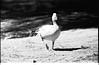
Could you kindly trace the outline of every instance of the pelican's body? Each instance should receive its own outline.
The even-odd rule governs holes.
[[[43,26],[39,29],[38,34],[39,32],[41,36],[45,38],[45,39],[51,35],[55,34],[55,32],[59,30],[59,27],[54,25],[45,25]]]
[[[41,26],[38,31],[37,33],[40,34],[40,35],[42,39],[42,41],[47,40],[53,41],[51,42],[54,44],[48,45],[51,43],[46,43],[46,46],[48,50],[50,50],[53,49],[55,40],[59,37],[60,33],[60,31],[59,27],[56,22],[57,18],[56,13],[53,13],[52,17],[52,21],[53,25],[50,24],[48,25],[49,24]],[[49,49],[49,48],[50,48],[51,49]]]

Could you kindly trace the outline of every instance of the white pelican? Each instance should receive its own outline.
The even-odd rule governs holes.
[[[45,43],[46,45],[47,50],[51,50],[49,51],[54,50],[54,44],[55,40],[59,37],[60,33],[60,31],[59,27],[56,22],[58,18],[57,19],[57,14],[55,13],[53,13],[52,18],[52,23],[54,24],[50,25],[52,24],[47,24],[40,27],[36,33],[38,33],[40,36],[43,42],[45,41],[43,40],[47,40],[51,41],[51,45],[50,43]]]

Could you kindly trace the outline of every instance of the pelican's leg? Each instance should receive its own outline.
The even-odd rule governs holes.
[[[41,38],[43,43],[45,44],[47,50],[49,51],[53,50],[53,48],[54,42],[52,40],[52,42],[45,40],[44,39],[40,34],[40,36]]]
[[[49,50],[49,47],[46,43],[46,49]]]
[[[54,42],[53,40],[50,44],[50,42],[46,44],[46,49],[50,51],[53,50],[54,50]]]
[[[50,43],[45,40],[44,39],[41,35],[40,36],[42,40],[43,44],[45,44],[45,49],[46,47],[47,51],[49,51],[51,46],[50,47]]]
[[[42,42],[42,43],[46,45],[46,47],[44,48],[48,49],[49,49],[49,48],[46,43],[43,37],[40,35]]]
[[[45,45],[45,49],[49,52],[52,48],[51,42],[50,44],[48,41],[44,40],[42,40]]]
[[[54,42],[56,41],[52,41],[52,48],[54,51]]]
[[[56,55],[54,49],[54,45],[55,41],[52,41],[51,48],[49,50],[52,55]]]
[[[46,48],[48,51],[52,51],[54,49],[52,48],[53,46],[51,41],[47,41],[46,44]]]
[[[52,41],[46,44],[46,48],[50,51],[54,51],[54,41]]]
[[[50,41],[48,42],[47,40],[46,44],[46,48],[48,53],[52,55],[56,55],[54,49],[54,42]]]

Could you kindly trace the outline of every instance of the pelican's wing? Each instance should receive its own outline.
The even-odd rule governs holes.
[[[38,27],[36,27],[35,33],[37,33],[37,35],[41,26]]]

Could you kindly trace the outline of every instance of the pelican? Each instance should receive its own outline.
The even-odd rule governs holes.
[[[60,29],[56,22],[58,20],[57,15],[56,13],[53,13],[52,18],[52,25],[50,24],[46,24],[41,26],[36,33],[38,33],[40,36],[42,40],[45,44],[46,45],[46,49],[50,51],[53,50],[54,50],[54,46],[55,40],[59,37],[60,33]],[[50,43],[45,43],[44,40],[48,40],[51,41],[51,45]]]

